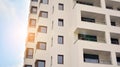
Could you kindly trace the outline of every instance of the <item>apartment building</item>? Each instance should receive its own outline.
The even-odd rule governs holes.
[[[120,65],[120,0],[31,0],[30,5],[30,9],[28,25],[28,33],[26,45],[24,60],[24,67],[89,67],[119,67]]]

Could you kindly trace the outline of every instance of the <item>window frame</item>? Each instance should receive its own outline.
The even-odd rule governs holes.
[[[119,45],[119,39],[117,38],[111,38],[111,44],[114,44]],[[113,42],[113,40],[114,40],[114,41]]]
[[[38,2],[38,0],[32,0],[30,1],[37,2]]]
[[[64,44],[64,36],[58,35],[58,44]],[[60,39],[59,40],[59,38],[60,38]],[[60,42],[60,40],[61,40],[61,41]]]
[[[36,19],[30,19],[29,22],[29,27],[36,27]],[[35,23],[33,23],[34,20]]]
[[[60,19],[59,17],[58,22],[58,26],[63,27],[64,25],[64,19]]]
[[[97,36],[93,35],[85,34],[78,34],[78,39],[80,40],[84,40],[97,42]]]
[[[115,21],[111,21],[111,26],[116,26],[116,22]]]
[[[38,62],[44,62],[44,67],[46,67],[46,61],[44,60],[37,60],[35,63],[35,67],[38,67]]]
[[[46,43],[47,42],[38,42],[37,45],[37,49],[44,50],[46,50],[46,46],[47,48]],[[41,48],[40,46],[42,45],[40,44],[44,44],[45,48]]]
[[[60,64],[64,64],[64,55],[58,54],[57,59],[57,63]],[[59,60],[59,57],[61,57],[61,60]],[[60,61],[62,62],[59,62]]]
[[[32,67],[32,65],[24,65],[24,67],[31,66]]]
[[[64,4],[63,3],[59,3],[58,5],[58,9],[62,11],[64,10]]]
[[[35,6],[31,6],[31,8],[30,13],[37,14],[37,7]],[[33,10],[36,9],[36,11]]]
[[[47,33],[47,26],[39,26],[38,28],[38,32],[45,33]],[[43,32],[43,30],[44,30],[44,31]]]
[[[33,58],[34,50],[33,48],[27,48],[26,51],[26,58],[32,59]],[[29,54],[29,50],[32,50],[32,54],[30,56]]]
[[[97,21],[93,18],[85,17],[81,17],[81,21],[89,22],[94,23]]]
[[[44,18],[48,18],[48,12],[46,11],[40,11],[39,16],[40,17]],[[43,12],[44,14],[45,15],[42,14]]]
[[[99,57],[99,55],[95,54],[89,54],[85,53],[83,54],[84,56],[84,62],[93,63],[99,63],[100,62]],[[86,61],[86,59],[97,60],[97,62],[92,62]]]
[[[44,4],[49,4],[49,0],[47,0],[47,3],[43,1],[45,0],[41,0],[40,3]]]

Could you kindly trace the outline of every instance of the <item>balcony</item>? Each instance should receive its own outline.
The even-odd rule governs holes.
[[[106,9],[115,10],[120,11],[120,2],[115,1],[111,0],[105,0],[106,4]]]
[[[105,20],[106,22],[105,18],[105,15],[101,14],[93,13],[91,12],[81,11],[81,21],[87,22],[90,23],[103,24],[105,25],[106,24]]]
[[[110,33],[111,39],[111,44],[118,45],[120,44],[120,34],[114,33]]]
[[[111,61],[111,57],[110,52],[105,51],[101,51],[88,49],[84,49],[83,52],[84,50],[83,54],[84,52],[83,56],[84,58],[84,62],[88,63],[92,63],[105,64],[112,64]]]
[[[106,42],[105,39],[105,32],[93,30],[85,29],[79,28],[75,33],[77,39],[79,40],[83,40],[87,41],[96,42],[105,43]]]
[[[80,4],[92,6],[101,7],[100,2],[100,0],[75,0],[77,4]]]
[[[110,16],[111,24],[111,26],[120,27],[120,17],[112,16]]]
[[[118,65],[120,66],[120,53],[116,53],[116,60]]]

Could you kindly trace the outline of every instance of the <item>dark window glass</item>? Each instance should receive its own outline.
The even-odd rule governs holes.
[[[93,6],[93,3],[86,2],[76,1],[77,3],[82,4]]]
[[[44,18],[48,18],[48,12],[44,11],[40,11],[40,12],[39,16]]]
[[[27,48],[26,51],[26,58],[28,58],[32,59],[33,57],[33,48]]]
[[[95,19],[86,17],[81,17],[81,20],[84,21],[95,23]]]
[[[35,13],[36,15],[37,11],[37,7],[33,6],[31,8],[31,13]]]
[[[62,55],[58,55],[58,64],[64,64],[64,56]]]
[[[38,0],[37,0],[33,0],[31,1],[38,2]]]
[[[63,19],[58,19],[58,26],[64,26],[64,22]]]
[[[78,34],[78,39],[91,41],[97,41],[97,37],[96,36],[90,35]]]
[[[111,38],[111,43],[114,44],[119,44],[119,40],[116,38]]]
[[[120,57],[115,58],[118,60],[116,61],[120,63]]]
[[[106,6],[107,9],[112,9],[114,8],[110,6]]]
[[[64,39],[63,36],[58,36],[58,44],[63,44],[64,43]]]
[[[117,8],[118,11],[120,11],[120,8]]]
[[[41,0],[41,3],[46,4],[48,4],[49,1],[47,0]]]
[[[38,42],[37,45],[37,49],[46,50],[46,42]]]
[[[116,26],[116,22],[112,21],[111,20],[111,25],[114,26]]]
[[[64,10],[64,4],[59,3],[59,7],[58,5],[59,10]]]
[[[99,56],[98,55],[90,54],[84,54],[84,62],[97,63],[99,63]]]
[[[47,27],[45,26],[39,26],[38,28],[38,32],[45,33],[47,33]]]
[[[37,60],[35,64],[35,67],[45,67],[45,60]]]
[[[23,67],[32,67],[32,65],[26,65]]]

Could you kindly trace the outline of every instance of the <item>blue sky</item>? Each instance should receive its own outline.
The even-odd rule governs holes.
[[[23,63],[23,59],[25,47],[25,42],[27,31],[27,27],[28,21],[27,23],[28,18],[29,8],[29,0],[0,0],[0,67],[22,67]]]

